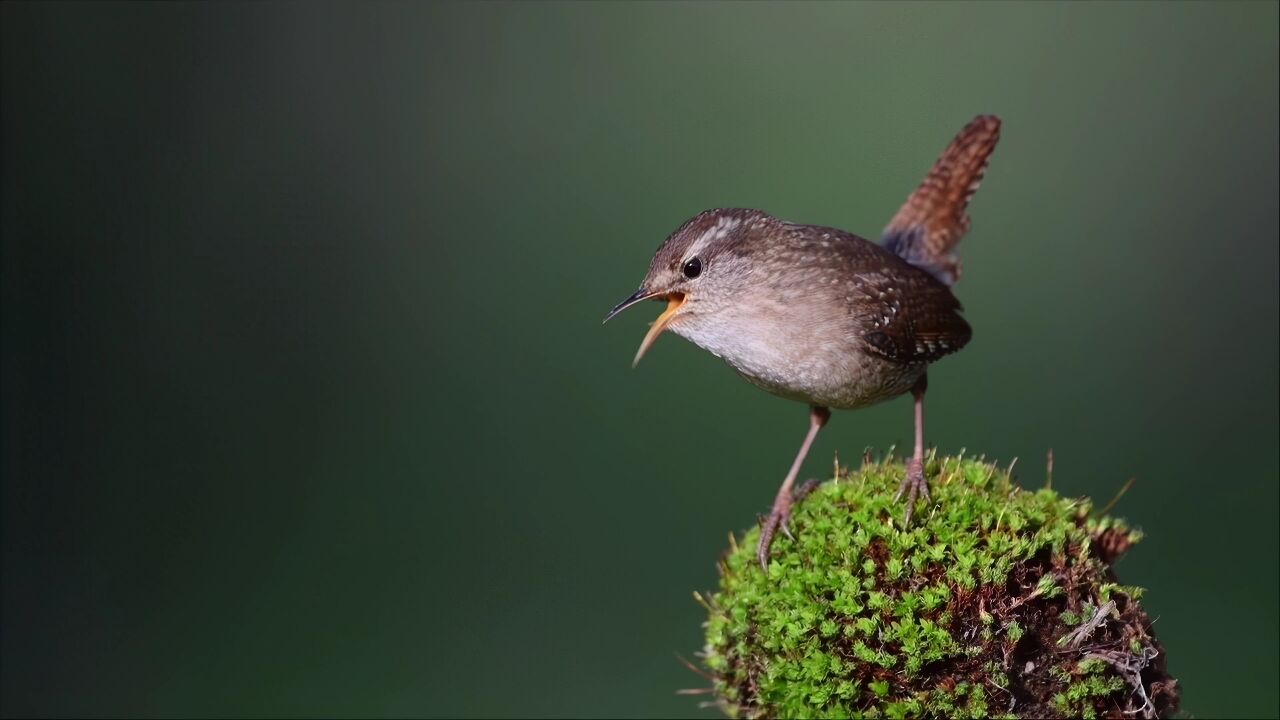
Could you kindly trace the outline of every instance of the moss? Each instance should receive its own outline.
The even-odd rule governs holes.
[[[709,611],[704,658],[722,709],[734,717],[1154,717],[1175,712],[1179,689],[1165,671],[1163,651],[1150,632],[1150,621],[1137,602],[1140,590],[1116,583],[1111,563],[1141,537],[1119,520],[1093,517],[1089,501],[1065,498],[1048,489],[1029,491],[1017,486],[1009,474],[981,461],[946,458],[929,462],[933,501],[908,530],[900,526],[904,508],[893,498],[906,469],[900,462],[868,463],[857,473],[839,472],[796,506],[792,521],[795,539],[777,538],[767,576],[754,559],[758,528],[733,541],[721,564],[720,590],[704,601]]]

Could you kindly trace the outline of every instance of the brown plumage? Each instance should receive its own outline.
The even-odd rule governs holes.
[[[969,229],[968,203],[980,185],[989,158],[999,140],[1001,121],[994,115],[984,115],[974,119],[957,136],[938,159],[926,177],[893,218],[881,236],[886,248],[914,264],[927,269],[947,285],[953,284],[960,276],[961,264],[951,251]]]
[[[811,428],[776,498],[772,512],[762,531],[759,552],[761,564],[767,567],[768,549],[777,529],[785,529],[793,501],[792,486],[810,446],[829,416],[829,408],[853,409],[881,402],[911,391],[915,399],[916,444],[900,494],[908,493],[906,523],[918,497],[929,498],[923,467],[923,404],[927,365],[966,346],[972,333],[949,286],[960,274],[954,248],[969,226],[966,210],[998,137],[999,119],[982,115],[960,133],[887,228],[883,247],[840,229],[782,221],[758,209],[714,209],[698,214],[672,233],[655,254],[640,289],[613,309],[607,318],[644,299],[662,299],[669,304],[640,345],[637,362],[666,327],[722,359],[748,381],[772,393],[811,405]]]

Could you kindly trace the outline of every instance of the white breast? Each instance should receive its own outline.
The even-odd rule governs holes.
[[[670,326],[674,332],[724,360],[748,381],[776,395],[809,404],[848,409],[875,404],[906,392],[924,371],[925,365],[906,366],[890,362],[866,352],[861,338],[855,335],[846,317],[824,322],[813,313],[776,304],[760,305],[753,303],[753,309],[731,308],[715,313],[714,317],[701,317],[696,314],[678,317]]]

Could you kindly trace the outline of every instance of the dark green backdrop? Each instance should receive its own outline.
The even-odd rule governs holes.
[[[3,713],[119,715],[714,715],[673,690],[703,684],[674,658],[699,650],[702,614],[689,592],[713,587],[719,549],[767,506],[805,428],[805,408],[755,391],[707,354],[668,336],[635,372],[628,362],[656,305],[600,327],[603,312],[635,287],[655,246],[685,218],[709,206],[740,205],[875,236],[956,130],[977,113],[1000,113],[1006,130],[974,209],[959,292],[976,337],[931,373],[931,443],[1011,462],[1030,486],[1042,483],[1046,449],[1057,452],[1056,487],[1108,500],[1130,476],[1139,480],[1118,508],[1150,535],[1119,567],[1123,580],[1149,587],[1147,604],[1194,716],[1277,714],[1277,4],[947,4],[3,5]],[[908,400],[834,417],[805,474],[826,473],[832,459],[911,440]]]

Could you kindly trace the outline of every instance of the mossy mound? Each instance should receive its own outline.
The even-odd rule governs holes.
[[[868,464],[853,474],[841,471],[796,505],[792,521],[795,538],[777,537],[767,577],[755,559],[757,528],[736,539],[721,563],[721,590],[705,600],[709,615],[704,663],[714,676],[715,691],[724,710],[734,717],[1164,717],[1176,711],[1179,688],[1166,672],[1164,652],[1151,633],[1151,621],[1138,603],[1142,589],[1117,584],[1111,564],[1140,537],[1119,520],[1094,517],[1088,500],[1063,498],[1050,489],[1024,490],[1006,472],[980,461],[948,458],[928,462],[933,502],[918,507],[912,528],[902,530],[903,505],[893,499],[906,468],[899,462]]]

